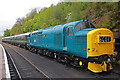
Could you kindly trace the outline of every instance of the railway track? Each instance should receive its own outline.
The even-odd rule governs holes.
[[[38,67],[31,63],[33,62],[30,61],[24,56],[19,52],[16,50],[14,50],[16,49],[12,47],[14,46],[9,45],[8,47],[13,50],[15,51],[13,52],[15,52],[20,56],[27,62],[31,65],[33,66],[31,67],[34,67],[38,72],[44,76],[44,78],[45,78],[50,80],[51,78],[38,68],[36,68]],[[106,74],[104,75],[99,74],[101,75],[99,75],[98,73],[96,78],[105,78],[103,77],[107,75]],[[111,74],[115,74],[120,76],[120,74],[118,72],[112,71],[111,70]],[[5,45],[6,45],[6,44],[5,43]]]
[[[11,73],[12,79],[17,79],[22,80],[22,78],[18,69],[17,68],[15,63],[10,54],[6,51],[8,56],[9,64],[10,69]],[[33,64],[32,63],[31,61],[30,61],[21,54],[19,54],[21,53],[17,51],[10,46],[8,46],[8,47],[18,54],[20,57],[21,55],[21,59],[22,58],[28,63],[37,71],[42,75],[43,75],[45,79],[50,80],[51,80],[49,76],[47,75],[41,70],[36,66]],[[6,45],[6,44],[5,43],[5,45]],[[12,64],[13,64],[13,65],[12,66]],[[13,67],[14,67],[14,68],[13,69]]]
[[[8,61],[9,68],[11,79],[15,79],[22,80],[21,76],[18,69],[17,68],[15,63],[10,54],[5,50],[6,52],[7,57]]]

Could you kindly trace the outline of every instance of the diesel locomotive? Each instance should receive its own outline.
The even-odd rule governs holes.
[[[111,62],[112,55],[114,54],[114,42],[115,42],[113,34],[109,29],[104,28],[96,29],[96,28],[92,23],[87,20],[81,20],[79,21],[71,22],[60,25],[53,26],[48,28],[40,29],[32,32],[27,35],[27,41],[23,41],[28,45],[25,45],[27,48],[33,52],[48,56],[55,58],[55,59],[63,61],[68,64],[71,64],[77,67],[86,67],[91,71],[96,73],[105,71],[109,71],[112,69]],[[7,40],[7,37],[3,38],[2,41],[7,42],[12,42],[10,43],[17,42],[13,44],[17,44],[18,42],[14,39],[12,38],[16,36],[8,37],[13,39]]]

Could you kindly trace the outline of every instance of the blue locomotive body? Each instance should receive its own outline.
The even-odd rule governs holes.
[[[97,28],[90,22],[86,20],[79,20],[81,21],[77,21],[54,26],[47,28],[37,30],[30,33],[28,37],[28,33],[14,36],[6,37],[1,40],[4,42],[5,42],[16,45],[23,45],[29,50],[35,53],[37,53],[41,55],[45,55],[56,59],[60,61],[64,61],[66,63],[79,67],[88,67],[89,70],[96,73],[104,71],[108,71],[112,69],[111,62],[112,55],[114,54],[114,37],[112,32],[108,29],[103,28],[99,29],[95,29]],[[27,38],[27,42],[26,40]]]
[[[93,26],[93,24],[88,21],[84,20],[86,21],[81,20],[81,21],[72,22],[63,24],[61,25],[53,26],[48,28],[42,29],[32,32],[29,36],[28,42],[28,46],[32,46],[46,49],[58,52],[67,54],[72,55],[78,56],[80,57],[87,58],[87,33],[95,28],[95,26]],[[81,26],[81,29],[77,29],[77,26],[76,28],[74,27],[78,25],[85,25],[83,26],[85,27]],[[82,23],[86,22],[89,23],[87,24],[92,26],[87,28],[85,24]]]

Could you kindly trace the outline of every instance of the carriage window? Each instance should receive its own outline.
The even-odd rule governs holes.
[[[25,36],[21,36],[21,40],[24,40]]]
[[[91,28],[95,28],[91,23],[87,22],[81,22],[83,23],[79,23],[75,26],[75,30],[78,31],[82,29]]]
[[[68,35],[71,36],[73,35],[73,30],[71,26],[69,29],[68,27]]]

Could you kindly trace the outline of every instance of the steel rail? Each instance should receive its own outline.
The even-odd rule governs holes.
[[[46,78],[50,80],[51,80],[49,76],[47,75],[42,71],[38,68],[31,62],[26,58],[19,52],[14,49],[9,45],[9,46],[8,45],[4,43],[4,44],[11,48],[13,50],[19,55],[26,61],[31,65],[39,72]]]
[[[9,52],[6,53],[8,54],[10,59],[11,59],[12,62],[14,67],[15,67],[15,71],[16,70],[20,80],[22,80],[22,78],[18,69],[16,66],[16,65]]]
[[[43,74],[47,78],[51,80],[45,73],[43,73],[41,70],[39,71],[39,69],[33,64],[28,60],[25,57],[18,52],[12,48],[16,53],[18,53],[20,56],[23,56],[27,61],[30,62],[31,65],[33,65],[33,67],[35,67],[36,69],[38,69],[39,72]],[[112,73],[117,74],[117,75],[120,75],[120,73],[117,73],[118,72],[112,71]],[[98,78],[103,77],[103,76],[99,76]],[[6,43],[4,43],[6,45]],[[9,46],[10,48],[11,46]],[[16,46],[14,46],[15,48]],[[10,44],[9,44],[10,45]],[[97,77],[96,78],[97,78]]]

